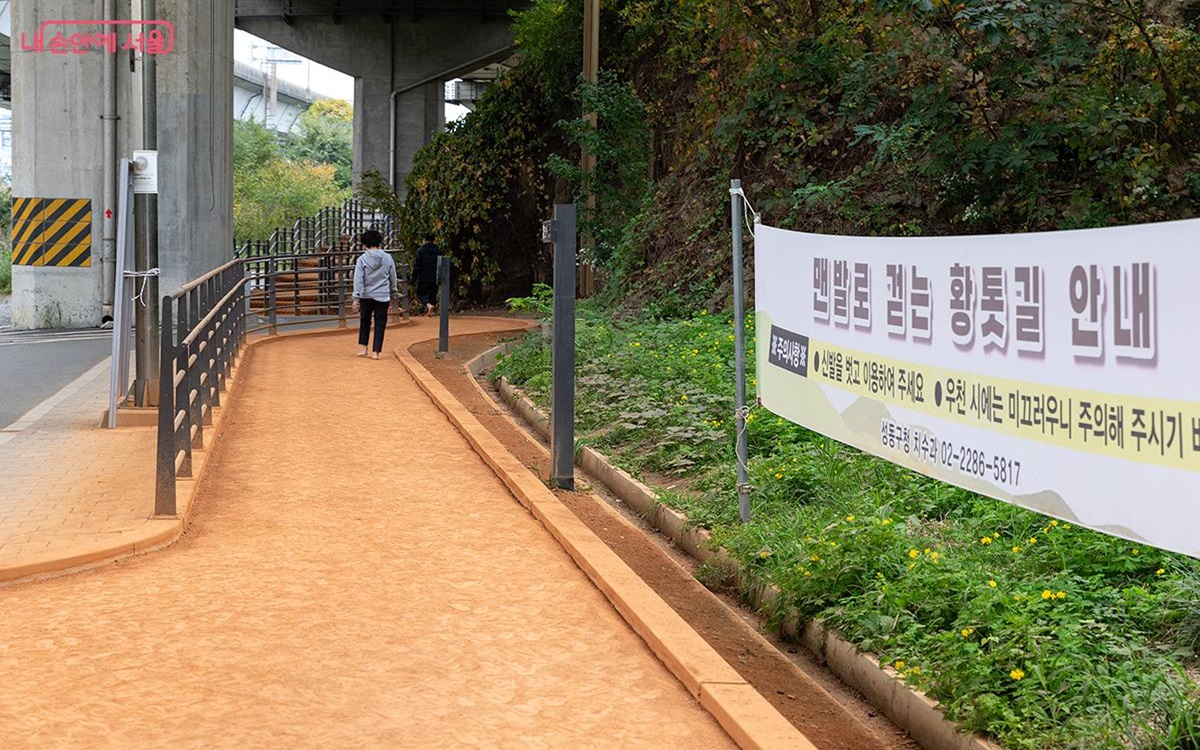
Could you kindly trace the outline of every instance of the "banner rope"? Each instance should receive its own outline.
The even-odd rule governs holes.
[[[125,278],[141,278],[142,282],[137,293],[132,299],[144,307],[147,303],[145,299],[145,294],[149,278],[160,276],[160,269],[156,267],[145,271],[124,271]]]
[[[730,194],[739,196],[743,201],[745,208],[745,213],[744,218],[747,230],[751,237],[755,237],[755,229],[761,222],[761,214],[753,208],[743,188],[730,188]],[[751,218],[753,221],[753,227],[751,224]]]

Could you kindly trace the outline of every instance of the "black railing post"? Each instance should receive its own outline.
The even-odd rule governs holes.
[[[193,436],[190,432],[185,435],[185,443],[190,454],[192,448],[203,448],[204,442],[201,385],[200,378],[201,352],[197,339],[189,338],[182,352],[186,368],[186,404],[190,417],[190,427],[195,431]]]
[[[268,287],[269,334],[273,336],[277,334],[276,280],[277,258],[271,257],[268,264],[268,273],[267,275]]]
[[[170,296],[164,296],[161,306],[160,364],[155,502],[155,516],[176,516],[176,447],[174,424],[175,419],[174,388],[175,338],[172,325],[172,300]]]
[[[345,281],[345,275],[346,270],[345,261],[345,257],[339,253],[338,255],[331,255],[335,282],[337,290],[338,306],[339,328],[347,328]]]

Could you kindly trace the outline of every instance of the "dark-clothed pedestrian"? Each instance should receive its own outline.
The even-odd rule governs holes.
[[[412,275],[417,285],[417,295],[419,303],[424,305],[426,317],[432,317],[436,301],[438,286],[438,258],[442,255],[439,249],[434,243],[434,238],[430,233],[424,236],[424,244],[417,250],[413,264]]]
[[[365,249],[356,261],[353,280],[353,312],[360,312],[359,344],[361,348],[358,357],[368,357],[368,344],[371,340],[371,324],[374,320],[374,334],[370,357],[378,360],[382,351],[389,306],[397,296],[398,287],[395,263],[389,254],[380,249],[382,234],[375,230],[366,230],[360,238]]]

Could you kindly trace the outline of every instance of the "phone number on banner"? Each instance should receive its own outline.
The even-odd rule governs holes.
[[[913,457],[932,466],[939,466],[975,478],[992,481],[1015,489],[1020,486],[1021,464],[1018,460],[939,438],[925,430],[900,424],[890,419],[881,420],[880,443],[884,448]]]

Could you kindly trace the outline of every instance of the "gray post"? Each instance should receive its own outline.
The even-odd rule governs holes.
[[[740,180],[731,180],[733,283],[735,323],[736,390],[735,397],[735,425],[737,432],[736,454],[737,458],[737,484],[740,520],[745,523],[751,519],[748,468],[748,441],[746,431],[746,365],[744,332],[745,328],[743,264],[743,240],[742,235],[743,213],[743,200]]]
[[[157,404],[157,398],[160,339],[159,318],[158,308],[160,288],[158,275],[150,275],[145,280],[148,329],[145,342],[149,351],[147,379],[150,390],[149,405]],[[158,151],[157,61],[154,55],[144,54],[143,59],[143,127],[144,149]],[[145,195],[146,227],[146,270],[159,268],[159,255],[158,236],[159,230],[158,193]],[[143,0],[143,19],[157,19],[157,0]]]
[[[556,204],[554,211],[553,235],[554,245],[553,280],[552,429],[551,433],[552,463],[552,481],[559,489],[574,490],[573,464],[574,454],[574,400],[575,312],[576,284],[576,208],[574,204]]]
[[[438,351],[444,353],[448,351],[449,324],[450,296],[450,269],[451,263],[450,258],[443,255],[438,257],[438,275],[440,288],[439,333],[439,346]]]
[[[162,345],[160,349],[159,388],[157,431],[156,487],[155,496],[155,516],[173,516],[177,515],[176,500],[176,438],[175,419],[176,411],[174,399],[175,390],[174,375],[175,350],[173,343],[171,298],[167,296],[161,304]]]

